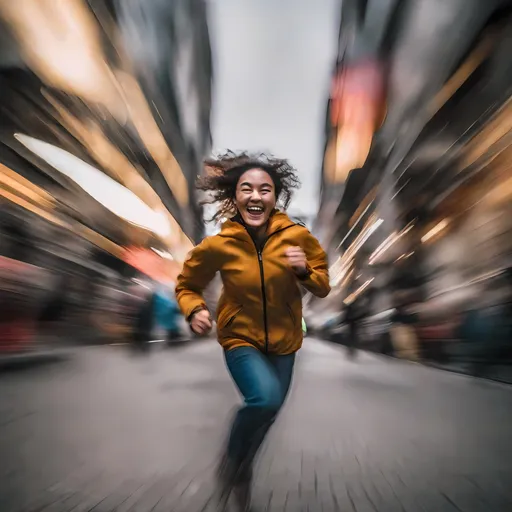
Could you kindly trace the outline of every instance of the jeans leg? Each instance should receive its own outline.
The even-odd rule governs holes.
[[[225,356],[228,369],[234,381],[244,398],[245,404],[239,409],[233,423],[227,450],[228,457],[237,467],[246,461],[250,464],[283,403],[290,384],[293,368],[294,354],[286,356],[267,356],[256,349],[249,347],[241,347],[226,352]],[[249,454],[252,460],[247,461]]]
[[[273,367],[280,385],[281,395],[281,405],[278,411],[256,431],[252,437],[251,442],[247,449],[245,457],[244,465],[250,468],[252,465],[255,457],[267,434],[274,422],[288,394],[292,378],[295,359],[295,354],[292,354],[284,356],[272,355],[266,357]]]

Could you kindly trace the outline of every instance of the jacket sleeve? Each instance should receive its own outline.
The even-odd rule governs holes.
[[[327,296],[331,289],[329,282],[328,263],[326,254],[315,237],[308,232],[303,240],[302,247],[306,255],[307,261],[307,274],[303,277],[298,278],[301,285],[314,295],[318,297],[323,298]]]
[[[208,237],[193,249],[184,264],[181,272],[177,279],[175,293],[178,304],[182,313],[188,321],[193,313],[198,310],[207,308],[206,303],[203,297],[203,291],[212,280],[217,272],[218,268],[215,254],[211,246],[210,238]]]

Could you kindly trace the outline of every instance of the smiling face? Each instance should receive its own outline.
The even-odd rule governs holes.
[[[255,168],[247,171],[241,175],[236,188],[236,193],[235,204],[246,225],[251,228],[256,229],[261,228],[265,226],[276,204],[276,197],[275,186],[272,179],[268,173],[261,169]]]

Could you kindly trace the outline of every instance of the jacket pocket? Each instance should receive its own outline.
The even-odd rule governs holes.
[[[240,305],[234,312],[229,315],[226,321],[226,322],[219,326],[221,331],[230,328],[233,323],[237,317],[241,312],[243,308]]]
[[[286,303],[286,306],[293,325],[295,326],[296,324],[296,317],[290,304]]]

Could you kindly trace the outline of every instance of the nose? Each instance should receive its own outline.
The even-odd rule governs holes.
[[[261,201],[261,195],[259,191],[255,190],[253,190],[250,198],[250,202],[257,202]]]

